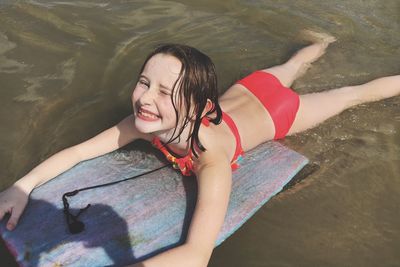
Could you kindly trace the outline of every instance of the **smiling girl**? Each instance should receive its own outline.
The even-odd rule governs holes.
[[[60,151],[43,162],[0,194],[0,220],[7,213],[11,214],[7,224],[9,230],[14,229],[28,201],[30,192],[35,188],[82,161],[99,156],[117,149],[137,139],[147,140],[164,153],[173,166],[187,176],[194,174],[198,184],[198,192],[196,205],[187,237],[184,244],[157,255],[133,266],[206,266],[214,248],[215,242],[224,220],[230,196],[232,171],[239,167],[241,158],[245,152],[264,142],[273,139],[279,139],[308,129],[354,105],[386,98],[400,94],[400,75],[377,79],[362,85],[344,87],[313,94],[299,95],[289,88],[295,79],[302,75],[312,63],[322,55],[329,44],[336,40],[332,37],[321,34],[319,40],[299,51],[284,64],[254,72],[230,87],[222,96],[218,96],[215,68],[210,58],[195,48],[183,45],[169,44],[159,46],[145,60],[132,95],[133,113],[113,127],[82,143]]]

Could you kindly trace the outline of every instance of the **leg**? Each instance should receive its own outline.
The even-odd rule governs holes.
[[[313,44],[303,48],[300,50],[285,63],[281,65],[276,66],[262,70],[272,74],[279,79],[284,86],[290,87],[294,81],[296,79],[303,75],[311,65],[311,63],[315,61],[323,55],[328,45],[336,40],[335,38],[329,35],[314,32],[310,31],[304,31],[302,35],[308,35],[308,39],[313,42]]]
[[[300,96],[300,106],[293,124],[288,133],[289,135],[303,131],[313,127],[333,116],[340,113],[346,109],[359,104],[375,101],[395,96],[400,94],[400,75],[396,75],[377,79],[361,85],[355,86],[344,87],[323,92],[303,95]]]

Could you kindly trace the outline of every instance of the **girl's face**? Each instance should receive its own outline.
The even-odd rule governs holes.
[[[162,54],[156,54],[147,62],[140,76],[132,95],[133,110],[135,118],[135,125],[138,130],[143,133],[152,133],[156,132],[163,133],[175,128],[176,122],[175,111],[171,99],[172,89],[178,78],[182,66],[180,61],[176,58],[170,55]],[[179,83],[177,83],[173,98],[175,100],[177,98]],[[180,105],[176,103],[177,107]]]

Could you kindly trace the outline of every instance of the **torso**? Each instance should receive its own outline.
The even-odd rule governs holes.
[[[249,91],[241,85],[235,84],[228,89],[218,100],[222,110],[230,116],[235,123],[240,135],[241,144],[243,151],[247,151],[266,141],[273,139],[275,131],[273,122],[269,114],[255,96]],[[199,139],[206,148],[214,145],[217,143],[224,148],[226,156],[231,161],[235,153],[236,145],[236,139],[228,125],[223,121],[218,125],[210,123],[209,127],[200,127],[199,134]],[[187,149],[180,149],[168,144],[168,148],[177,155],[187,155]],[[149,137],[150,142],[153,137]]]
[[[219,99],[222,110],[230,115],[236,124],[241,138],[242,147],[244,151],[247,151],[266,141],[273,139],[275,131],[273,122],[269,114],[259,100],[249,91],[241,85],[235,84],[228,89]]]
[[[235,123],[240,135],[242,149],[245,152],[253,148],[262,143],[273,139],[275,132],[274,124],[269,114],[259,100],[249,91],[244,87],[242,85],[234,84],[218,99],[222,110],[230,116]],[[199,136],[200,140],[205,147],[213,145],[213,142],[218,142],[218,144],[223,146],[227,157],[232,161],[236,147],[236,140],[229,126],[223,121],[218,126],[210,123],[210,127],[200,127]]]

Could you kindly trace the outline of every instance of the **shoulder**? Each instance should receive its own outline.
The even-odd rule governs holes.
[[[234,151],[235,147],[231,147],[233,146],[235,140],[231,140],[229,129],[225,129],[221,124],[215,125],[210,124],[210,127],[200,128],[199,134],[199,138],[201,143],[205,149],[205,151],[197,150],[199,157],[195,161],[196,165],[200,166],[205,165],[215,164],[219,162],[226,162],[230,163],[230,154]]]
[[[221,142],[211,141],[206,142],[202,142],[203,146],[207,149],[204,151],[199,151],[198,158],[194,158],[194,171],[197,176],[200,172],[206,168],[219,168],[225,166],[229,166],[230,168],[230,163],[229,158],[227,154],[226,149]]]

